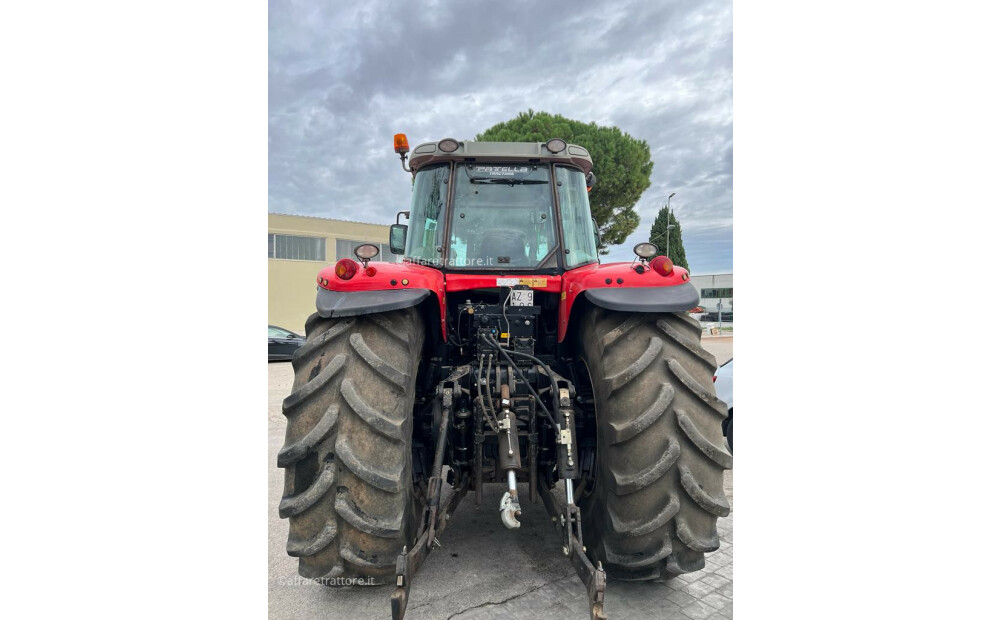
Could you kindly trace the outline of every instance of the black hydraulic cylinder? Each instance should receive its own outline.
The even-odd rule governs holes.
[[[501,401],[503,408],[506,412],[505,423],[501,421],[507,427],[501,429],[498,434],[499,452],[498,456],[500,469],[504,471],[521,469],[520,446],[518,437],[517,420],[515,413],[510,407],[508,386],[504,383],[501,387]]]
[[[557,413],[563,426],[560,430],[558,438],[557,466],[560,478],[567,479],[577,479],[581,477],[581,473],[574,412],[567,399],[561,399],[561,406]]]

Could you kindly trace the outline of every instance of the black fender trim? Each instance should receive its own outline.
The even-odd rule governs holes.
[[[689,310],[697,306],[700,300],[700,295],[693,285],[689,282],[680,285],[665,287],[631,287],[587,289],[584,293],[588,300],[598,307],[613,310],[633,312],[679,312]]]
[[[360,291],[348,292],[334,291],[318,288],[316,303],[317,312],[322,317],[327,318],[334,317],[364,315],[408,308],[417,305],[429,295],[431,291],[427,289],[407,289]]]

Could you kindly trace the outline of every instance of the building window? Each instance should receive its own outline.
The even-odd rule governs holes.
[[[349,258],[357,260],[354,254],[354,249],[358,246],[367,243],[378,246],[380,249],[379,255],[374,258],[372,262],[401,262],[401,256],[392,254],[389,245],[372,242],[344,240],[339,238],[336,242],[336,259]]]
[[[268,258],[315,261],[326,261],[326,239],[321,237],[310,237],[275,234],[268,234]]]
[[[712,299],[733,298],[733,288],[705,288],[701,290],[701,299]]]

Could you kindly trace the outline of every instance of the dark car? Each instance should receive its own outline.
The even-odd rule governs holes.
[[[268,327],[268,357],[269,361],[282,360],[291,360],[294,353],[305,342],[305,338],[286,329],[270,325]]]

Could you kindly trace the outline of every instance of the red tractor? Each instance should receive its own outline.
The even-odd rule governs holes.
[[[595,182],[589,151],[556,138],[544,143],[439,142],[419,144],[410,155],[405,135],[397,134],[394,147],[413,182],[411,206],[390,230],[390,247],[402,263],[372,262],[380,249],[368,243],[318,274],[316,312],[306,321],[306,343],[294,354],[294,390],[284,402],[288,433],[277,464],[287,471],[279,515],[290,520],[287,553],[299,558],[299,574],[333,586],[355,577],[366,583],[396,582],[391,604],[394,619],[404,615],[412,577],[465,494],[471,490],[479,505],[484,483],[506,484],[499,517],[507,528],[519,528],[520,502],[542,500],[563,538],[563,549],[589,591],[592,617],[602,617],[606,575],[631,581],[664,578],[704,568],[704,554],[720,547],[715,521],[731,510],[723,490],[723,471],[733,465],[720,428],[728,408],[716,397],[711,379],[717,362],[700,344],[701,326],[684,312],[700,301],[688,275],[648,243],[638,243],[632,263],[599,264],[597,226],[590,213],[588,192]],[[518,493],[517,482],[527,483],[527,499]],[[453,489],[442,504],[442,486]]]

